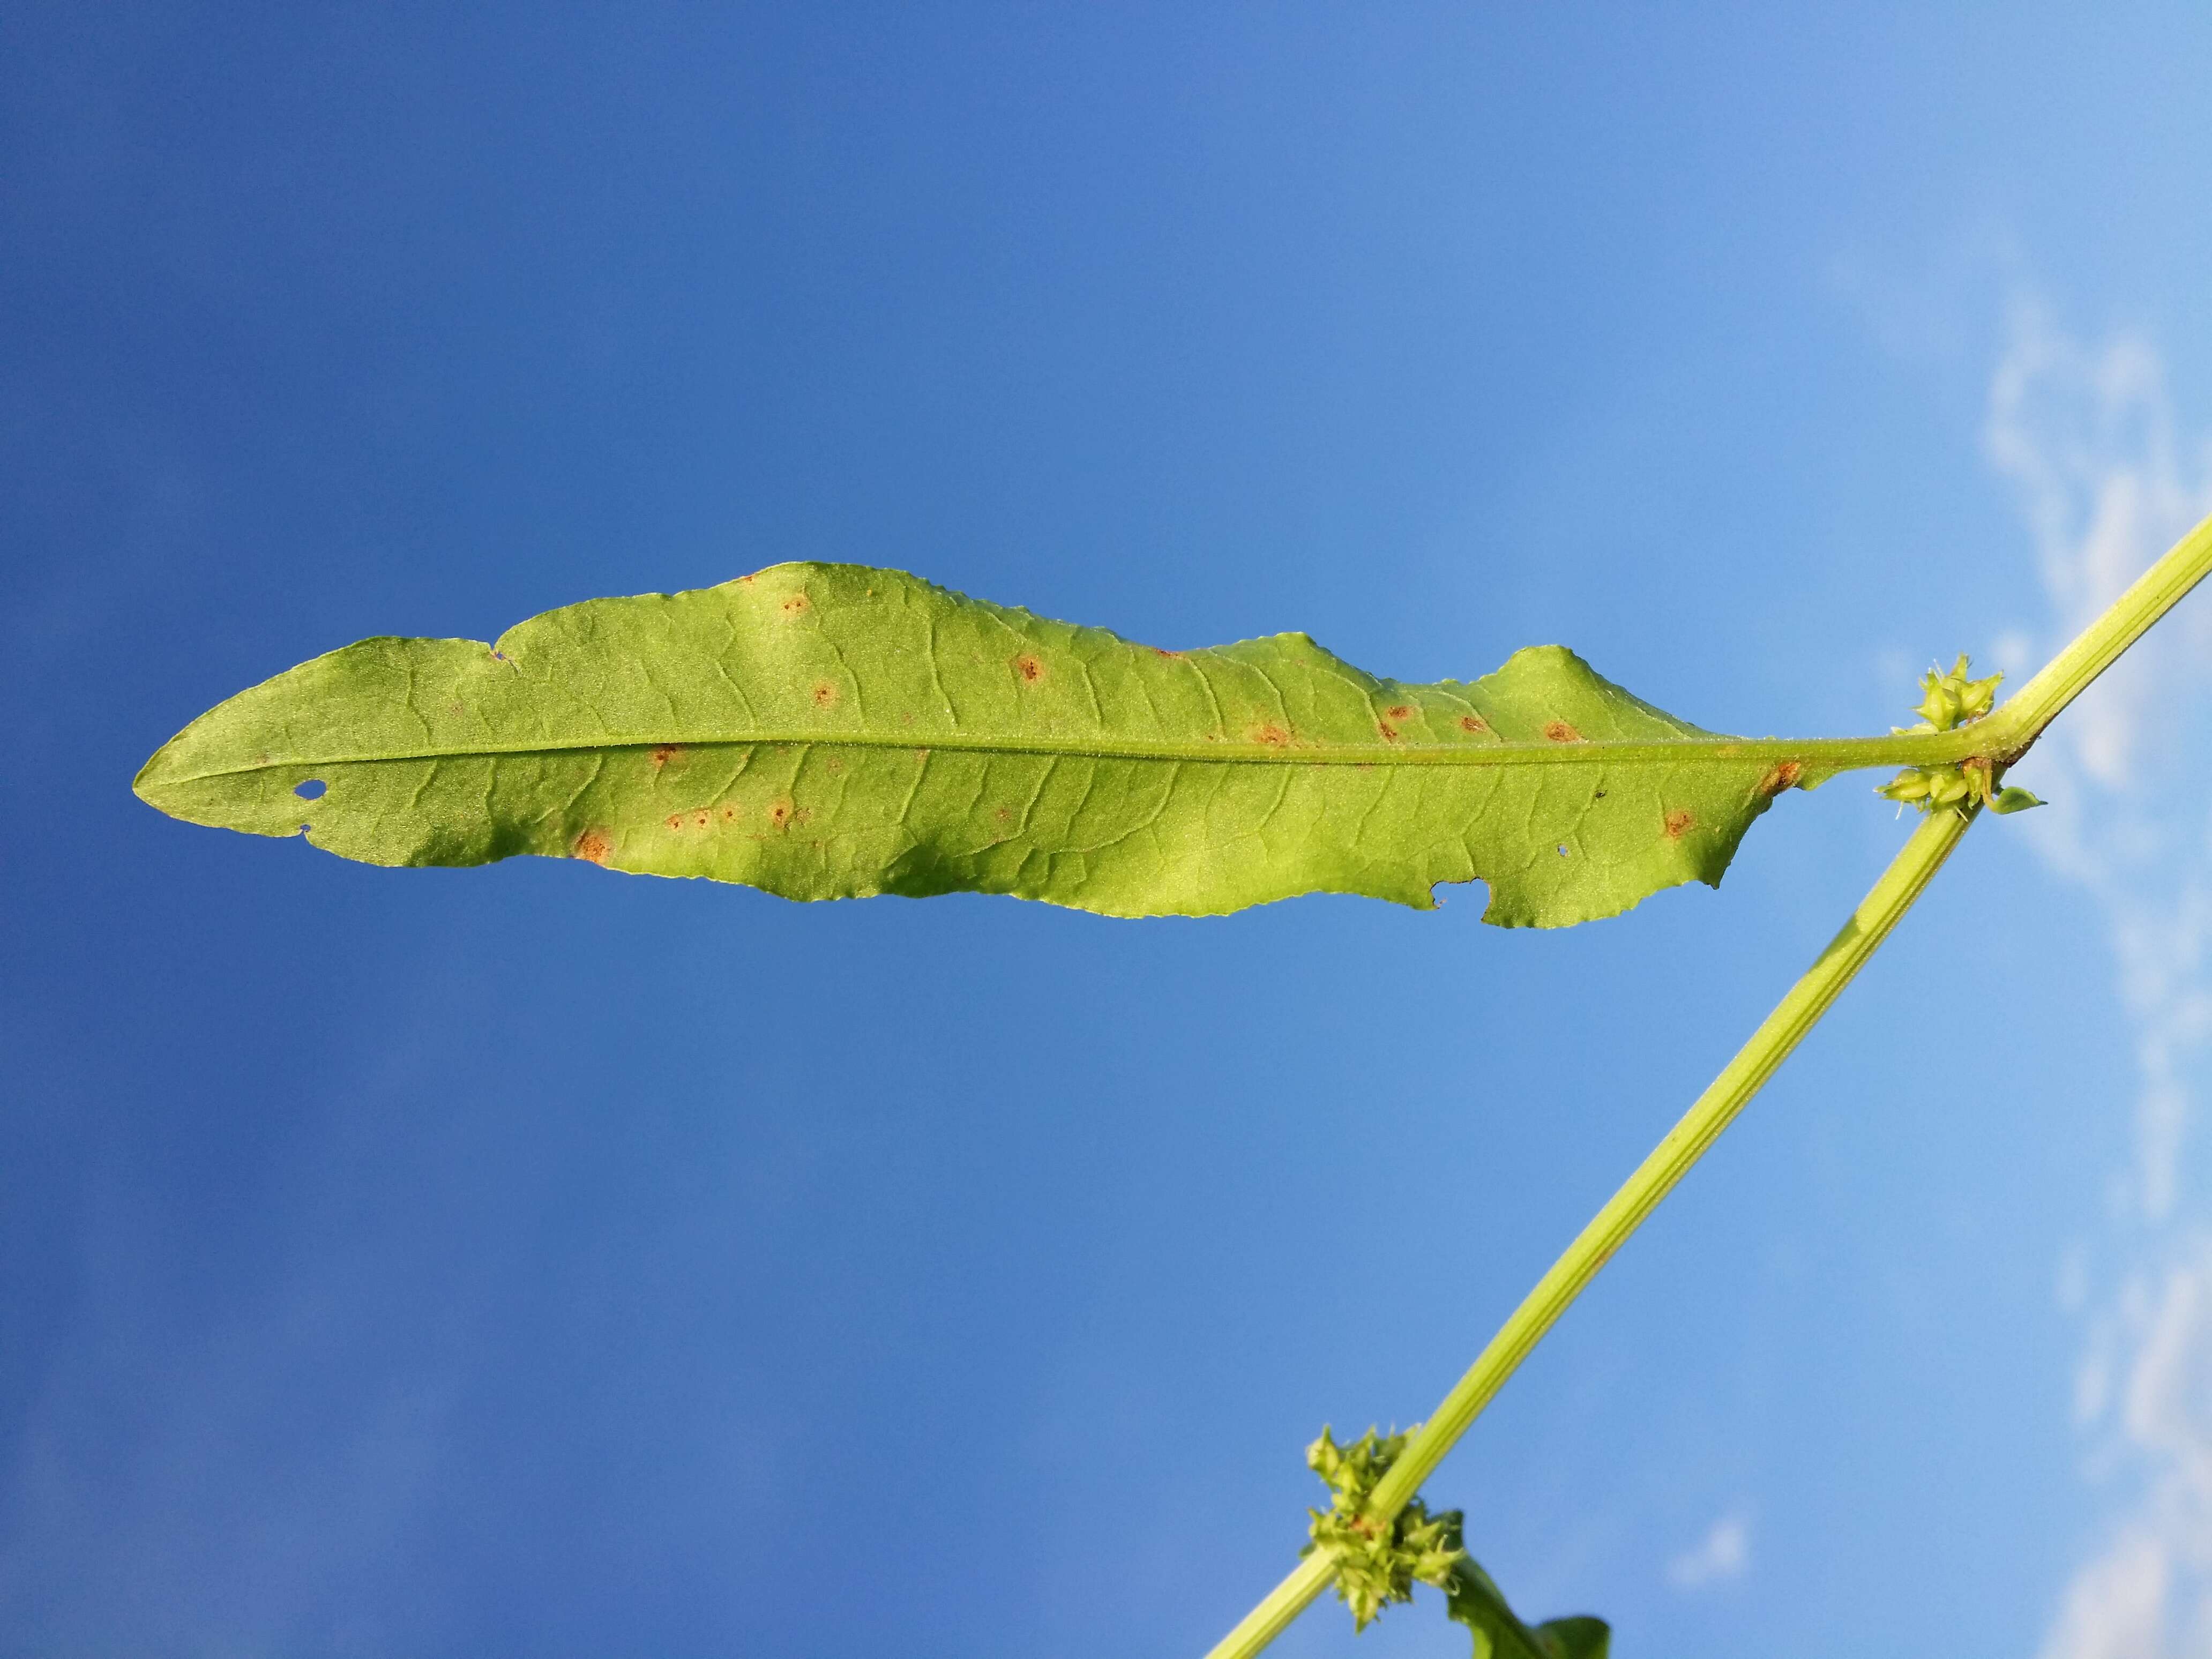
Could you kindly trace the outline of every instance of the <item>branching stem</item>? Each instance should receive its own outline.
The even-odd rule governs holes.
[[[1375,1490],[1369,1513],[1386,1525],[1399,1512],[1536,1345],[1622,1244],[1705,1153],[1808,1033],[1901,919],[1963,836],[1977,812],[1942,810],[1926,817],[1837,935],[1702,1095],[1546,1273],[1420,1429]],[[2020,758],[2055,716],[2212,570],[2212,518],[2207,518],[2158,561],[2102,615],[1989,718],[1942,738],[1974,736],[1973,754],[1987,757],[1999,770]],[[1251,1659],[1328,1587],[1335,1571],[1333,1556],[1310,1555],[1211,1650],[1206,1659]]]

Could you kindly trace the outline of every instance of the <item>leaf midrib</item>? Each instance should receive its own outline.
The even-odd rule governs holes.
[[[660,749],[826,746],[912,752],[961,752],[1151,762],[1371,768],[1421,766],[1668,765],[1698,760],[1788,762],[1838,769],[1890,764],[1930,764],[1962,759],[1989,749],[1990,727],[1979,723],[1952,732],[1893,735],[1887,738],[1801,739],[1719,738],[1628,741],[1594,739],[1542,743],[1279,745],[1239,741],[1175,743],[1127,740],[1004,738],[950,734],[904,737],[820,731],[643,737],[427,746],[404,750],[270,757],[242,765],[172,775],[166,781],[186,783],[296,767],[395,763],[453,759]]]

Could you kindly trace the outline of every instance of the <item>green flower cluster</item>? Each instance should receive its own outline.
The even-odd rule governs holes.
[[[1327,1427],[1306,1452],[1308,1465],[1331,1487],[1334,1501],[1329,1510],[1310,1510],[1310,1540],[1302,1554],[1329,1550],[1338,1559],[1336,1589],[1361,1630],[1392,1602],[1410,1601],[1416,1581],[1449,1591],[1466,1554],[1462,1547],[1462,1513],[1454,1510],[1431,1516],[1421,1500],[1415,1498],[1392,1521],[1379,1520],[1367,1512],[1373,1489],[1407,1443],[1411,1431],[1382,1437],[1375,1429],[1340,1447]]]
[[[1973,757],[1956,764],[1906,769],[1875,793],[1927,813],[1947,808],[1964,815],[1976,806],[1986,805],[1994,812],[2004,815],[2044,804],[2025,789],[1996,787],[1996,772],[1986,758]],[[1914,710],[1923,717],[1914,726],[1893,728],[1899,732],[1948,732],[1990,713],[2002,673],[1976,680],[1968,678],[1970,657],[1962,653],[1948,674],[1934,667],[1923,676],[1923,699]]]
[[[1307,1462],[1331,1488],[1334,1501],[1329,1510],[1310,1510],[1311,1539],[1301,1553],[1328,1553],[1335,1557],[1337,1589],[1361,1631],[1393,1602],[1412,1601],[1414,1583],[1426,1583],[1444,1592],[1448,1616],[1470,1629],[1474,1659],[1607,1659],[1611,1632],[1603,1620],[1584,1615],[1553,1620],[1531,1627],[1515,1614],[1494,1582],[1462,1547],[1463,1514],[1457,1510],[1431,1515],[1417,1497],[1391,1522],[1376,1518],[1370,1511],[1373,1491],[1410,1440],[1413,1431],[1383,1437],[1372,1428],[1358,1440],[1340,1447],[1327,1427],[1307,1451]]]

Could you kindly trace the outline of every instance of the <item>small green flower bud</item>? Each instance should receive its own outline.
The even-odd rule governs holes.
[[[1929,780],[1929,798],[1932,804],[1938,806],[1953,805],[1967,798],[1971,789],[1965,777],[1956,771],[1936,772]]]
[[[1933,680],[1932,676],[1925,695],[1917,710],[1929,725],[1938,731],[1949,730],[1957,724],[1960,715],[1960,705],[1950,686],[1945,683]]]

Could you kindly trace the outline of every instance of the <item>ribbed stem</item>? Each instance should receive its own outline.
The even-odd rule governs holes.
[[[2208,517],[2160,558],[2085,630],[2027,683],[1979,729],[1989,735],[1994,753],[2007,763],[2026,750],[2059,713],[2212,570],[2212,517]]]
[[[1926,817],[1832,942],[1669,1133],[1551,1267],[1409,1443],[1375,1490],[1368,1513],[1386,1524],[1393,1519],[1548,1330],[1616,1251],[1711,1146],[1810,1030],[1911,907],[1968,828],[1972,817],[1947,810]],[[1209,1652],[1208,1659],[1248,1659],[1260,1651],[1328,1586],[1334,1575],[1334,1559],[1319,1554],[1309,1557]]]
[[[1707,1151],[1814,1026],[1911,907],[1965,833],[1971,818],[1946,810],[1924,819],[1841,930],[1695,1103],[1539,1281],[1413,1439],[1376,1488],[1369,1512],[1394,1517],[1532,1349],[1615,1252]]]

